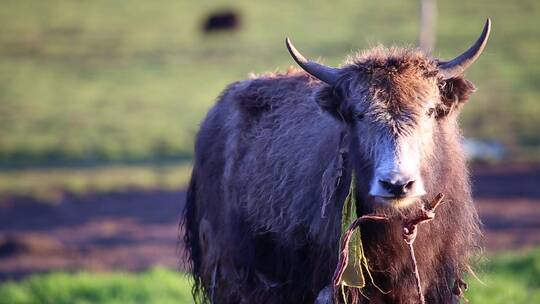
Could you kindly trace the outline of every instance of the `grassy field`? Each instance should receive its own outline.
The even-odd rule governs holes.
[[[417,29],[417,2],[361,0],[323,1],[153,1],[3,1],[0,13],[0,167],[16,167],[108,163],[129,163],[159,159],[185,160],[191,157],[193,137],[199,122],[218,94],[228,83],[245,77],[250,72],[284,69],[293,64],[284,47],[283,38],[289,34],[304,53],[333,65],[339,64],[347,53],[378,43],[408,45],[415,44]],[[485,54],[469,72],[471,78],[480,89],[462,117],[466,135],[499,140],[520,151],[537,151],[540,141],[537,130],[540,113],[539,69],[540,33],[540,2],[532,0],[516,1],[439,1],[438,42],[436,54],[449,59],[465,49],[478,35],[485,17],[493,17],[493,37]],[[222,7],[236,8],[242,16],[242,26],[238,33],[206,36],[199,29],[206,13]]]
[[[185,276],[174,271],[161,268],[157,268],[146,272],[136,274],[130,273],[93,273],[83,272],[74,274],[58,273],[34,276],[19,282],[8,282],[0,285],[0,304],[9,304],[52,303],[57,304],[112,303],[192,303],[190,295],[190,283]],[[495,257],[491,260],[483,263],[480,268],[485,270],[480,275],[486,286],[469,277],[470,288],[466,296],[472,303],[505,304],[509,303],[520,304],[540,303],[540,248],[524,254],[507,254]]]
[[[75,168],[51,168],[23,169],[0,171],[0,196],[28,196],[43,202],[55,203],[61,200],[64,193],[74,193],[78,194],[123,191],[134,189],[149,189],[176,190],[185,188],[191,173],[191,163],[162,163],[135,165],[117,165],[81,167]]]
[[[6,283],[0,286],[0,304],[28,304],[32,303],[39,304],[49,303],[54,304],[76,304],[99,303],[107,304],[156,303],[164,304],[181,303],[192,303],[190,291],[190,285],[186,277],[176,272],[162,268],[157,268],[140,274],[126,273],[97,273],[83,272],[75,274],[57,273],[32,277],[19,283]]]

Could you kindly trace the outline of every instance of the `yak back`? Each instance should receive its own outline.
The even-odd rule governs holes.
[[[239,302],[256,299],[261,303],[265,301],[287,303],[313,302],[317,294],[329,281],[336,263],[341,223],[341,210],[350,182],[346,153],[346,126],[321,110],[311,96],[322,84],[299,71],[290,71],[284,74],[269,74],[230,85],[222,94],[203,122],[196,141],[196,155],[192,179],[196,179],[196,186],[187,231],[192,234],[191,241],[186,243],[191,256],[196,292],[226,302]]]

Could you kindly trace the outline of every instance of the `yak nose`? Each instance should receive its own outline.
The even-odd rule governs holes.
[[[373,181],[371,184],[369,193],[371,196],[387,198],[395,198],[418,197],[426,194],[423,182],[421,176],[418,174],[410,174],[399,172],[389,172],[384,174],[375,174]]]
[[[397,197],[405,196],[408,192],[412,190],[413,186],[414,186],[415,180],[409,180],[404,182],[402,181],[395,181],[393,182],[385,180],[379,180],[379,182],[384,190],[385,190],[389,193]]]

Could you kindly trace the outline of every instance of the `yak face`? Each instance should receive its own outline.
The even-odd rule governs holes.
[[[352,154],[356,162],[356,168],[363,177],[370,176],[369,180],[359,179],[360,189],[374,202],[387,203],[397,207],[408,206],[426,193],[427,177],[422,175],[438,160],[435,154],[437,138],[444,137],[444,124],[451,122],[456,112],[474,90],[474,86],[462,77],[463,73],[481,54],[487,43],[492,22],[487,18],[481,35],[467,51],[450,61],[442,61],[431,58],[422,52],[416,50],[395,48],[389,49],[378,47],[351,58],[342,68],[333,68],[308,60],[286,38],[286,45],[293,59],[307,72],[324,83],[315,94],[315,99],[322,108],[350,126]]]
[[[348,113],[344,115],[354,137],[353,153],[358,153],[357,159],[363,159],[364,168],[370,168],[369,179],[361,182],[367,183],[368,194],[377,202],[390,203],[397,206],[406,206],[425,194],[424,181],[421,175],[422,170],[421,165],[427,163],[427,156],[432,154],[434,144],[433,136],[436,125],[434,114],[438,98],[436,82],[432,78],[422,76],[417,66],[409,66],[408,58],[401,57],[381,58],[370,58],[352,65],[353,71],[348,71],[350,82],[339,89],[342,95],[338,111]],[[373,54],[378,57],[382,54]]]
[[[387,204],[397,207],[405,207],[418,200],[426,193],[425,185],[426,177],[422,175],[436,158],[434,154],[436,146],[436,136],[445,136],[440,130],[443,124],[449,123],[448,116],[453,116],[475,88],[471,83],[460,77],[445,80],[437,70],[437,63],[420,52],[404,49],[391,49],[377,48],[356,57],[340,70],[340,76],[335,85],[322,87],[314,97],[321,107],[349,126],[352,137],[353,158],[361,165],[359,175],[369,179],[359,179],[360,185],[368,195],[369,201]]]

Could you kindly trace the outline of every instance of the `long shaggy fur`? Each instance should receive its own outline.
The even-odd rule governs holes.
[[[425,157],[422,171],[429,199],[442,191],[450,201],[438,209],[437,219],[422,227],[415,244],[419,267],[428,303],[450,303],[452,299],[451,288],[454,281],[465,269],[479,237],[479,222],[471,198],[466,166],[459,142],[459,131],[456,121],[457,111],[451,111],[465,101],[473,87],[462,78],[454,79],[451,87],[463,90],[457,93],[445,86],[435,68],[436,64],[421,53],[412,50],[376,48],[370,52],[351,58],[343,68],[340,85],[332,88],[299,71],[292,70],[283,74],[267,74],[230,85],[207,115],[197,136],[195,147],[195,161],[184,213],[185,243],[195,284],[193,290],[195,299],[200,302],[227,303],[313,303],[319,291],[329,284],[337,261],[341,223],[342,204],[347,194],[352,171],[356,171],[359,180],[358,195],[360,202],[358,216],[375,210],[369,202],[367,187],[374,167],[368,155],[361,152],[362,140],[353,135],[348,118],[348,105],[338,101],[340,94],[356,94],[361,98],[390,103],[387,109],[397,115],[404,109],[415,106],[409,97],[427,96],[435,88],[441,99],[440,117],[433,138],[435,150]],[[369,284],[363,291],[367,297],[359,300],[372,303],[411,303],[415,301],[412,269],[397,221],[386,224],[369,224],[362,227],[364,246],[375,281],[384,292]],[[355,83],[365,83],[364,90],[359,92]],[[378,211],[393,214],[396,210],[384,209]]]

